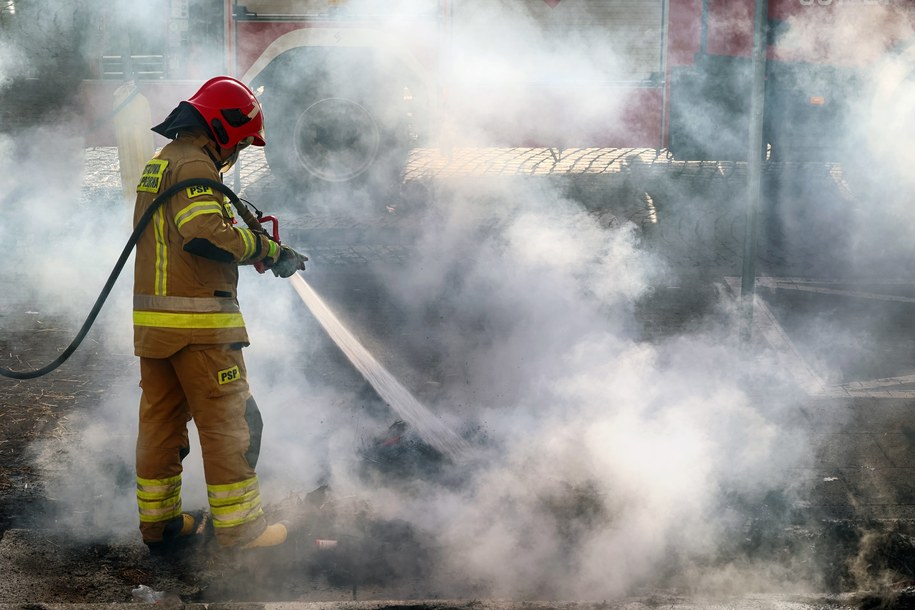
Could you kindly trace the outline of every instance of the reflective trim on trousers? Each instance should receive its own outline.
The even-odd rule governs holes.
[[[207,485],[209,503],[215,528],[225,528],[237,526],[254,521],[262,516],[263,512],[257,477],[253,477],[236,483],[220,485]]]
[[[181,515],[181,474],[167,479],[146,479],[137,477],[137,503],[141,522],[156,522],[167,521]]]

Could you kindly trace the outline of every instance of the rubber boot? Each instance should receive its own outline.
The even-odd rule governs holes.
[[[285,523],[279,522],[268,526],[261,535],[241,547],[243,549],[270,547],[281,545],[286,541],[288,531]]]
[[[182,513],[182,526],[177,535],[179,537],[189,536],[196,533],[198,523],[194,515],[187,513]]]
[[[195,511],[191,513],[184,513],[165,524],[162,541],[146,542],[151,553],[155,555],[166,555],[185,550],[196,543],[205,541],[210,517],[203,511]]]

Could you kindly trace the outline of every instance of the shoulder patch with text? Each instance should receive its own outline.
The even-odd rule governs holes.
[[[166,160],[153,159],[147,163],[144,168],[137,187],[137,192],[144,192],[157,193],[160,189],[164,172],[169,162]]]
[[[227,369],[218,371],[217,374],[218,383],[221,385],[225,384],[230,383],[239,379],[240,375],[239,367],[237,365]]]
[[[191,186],[186,189],[188,198],[192,198],[207,194],[212,195],[214,190],[210,187],[202,186]]]

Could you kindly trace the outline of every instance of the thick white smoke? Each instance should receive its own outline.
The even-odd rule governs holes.
[[[845,2],[827,9],[813,5],[789,18],[777,40],[780,57],[808,62],[825,62],[847,70],[836,76],[848,89],[838,89],[840,98],[827,100],[827,104],[847,106],[847,119],[833,159],[841,161],[842,173],[852,195],[841,205],[846,209],[830,211],[824,223],[841,223],[844,232],[840,255],[849,263],[849,274],[882,273],[886,275],[901,274],[912,258],[911,241],[903,228],[911,224],[910,200],[913,186],[909,169],[914,159],[907,144],[913,132],[912,112],[913,88],[910,75],[913,55],[912,43],[915,32],[912,7],[904,2]],[[799,95],[814,95],[822,88],[820,83],[801,81]],[[872,214],[873,209],[881,209],[881,214]]]
[[[487,440],[467,465],[469,484],[456,490],[422,486],[416,494],[362,489],[381,514],[414,522],[444,544],[443,561],[436,576],[459,594],[503,597],[601,599],[623,595],[640,585],[666,585],[656,575],[712,556],[747,516],[725,510],[727,495],[756,499],[771,488],[789,489],[789,470],[809,458],[802,434],[788,429],[791,395],[774,383],[767,402],[747,393],[747,380],[778,374],[768,357],[745,362],[733,341],[720,342],[721,329],[714,328],[656,346],[637,340],[632,305],[667,276],[662,263],[641,249],[636,227],[626,224],[610,232],[557,190],[529,185],[496,186],[456,183],[436,206],[436,213],[407,268],[386,276],[391,296],[408,312],[409,335],[423,333],[422,310],[432,303],[444,303],[445,321],[438,321],[434,332],[444,351],[441,373],[449,382],[434,399],[434,409],[481,424]],[[341,468],[334,479],[344,493],[360,486]],[[780,580],[754,585],[776,590],[787,585]]]
[[[32,308],[50,316],[61,317],[72,323],[81,322],[86,318],[126,241],[132,212],[111,198],[109,193],[92,185],[84,191],[84,175],[87,152],[80,137],[65,122],[25,128],[14,135],[0,136],[0,160],[7,168],[15,168],[6,179],[4,193],[4,209],[11,220],[0,227],[0,235],[11,248],[6,272],[11,286],[22,295],[22,300],[32,299],[36,302]],[[100,321],[100,326],[108,323],[107,315],[128,293],[127,282],[118,282]],[[117,340],[123,333],[115,332],[110,338],[121,350],[125,344]]]

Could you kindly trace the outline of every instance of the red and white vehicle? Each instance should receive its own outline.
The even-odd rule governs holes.
[[[234,74],[261,92],[270,143],[266,150],[271,167],[303,181],[345,182],[376,174],[387,180],[412,146],[444,145],[582,147],[641,147],[665,149],[679,159],[746,159],[755,0],[144,0],[160,7],[145,32],[161,31],[159,52],[125,55],[106,49],[97,79],[85,82],[84,91],[95,107],[110,112],[110,94],[121,79],[137,77],[157,119],[214,72]],[[765,135],[773,159],[835,160],[851,102],[859,97],[865,72],[912,36],[915,8],[909,0],[770,0]],[[102,128],[98,137],[112,141]]]

